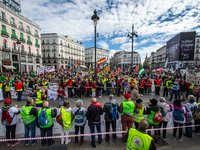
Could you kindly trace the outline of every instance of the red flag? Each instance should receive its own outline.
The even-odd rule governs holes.
[[[77,59],[77,65],[79,65],[79,61]]]
[[[120,71],[120,67],[119,66],[118,71]]]

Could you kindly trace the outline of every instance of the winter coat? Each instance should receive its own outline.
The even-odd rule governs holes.
[[[137,91],[139,90],[133,89],[131,92],[131,100],[135,102],[140,96],[139,92]]]
[[[164,117],[162,117],[162,121],[169,122],[170,120],[169,114],[170,110],[170,109],[169,105],[163,102],[158,102],[158,104],[159,108],[163,108],[166,114],[166,116]]]
[[[173,115],[173,112],[172,113],[173,122],[174,122],[182,124],[186,124],[185,123],[188,117],[188,114],[186,108],[182,105],[181,107],[174,105],[170,105],[169,108],[170,106],[170,111],[175,111],[174,110],[174,109],[179,110],[183,110],[184,112],[184,114],[182,116],[184,117],[184,121],[176,120]]]
[[[100,115],[104,114],[103,113],[103,110],[100,104],[100,102],[99,104],[96,100],[96,102],[92,102],[92,103],[88,108],[87,114],[86,115],[88,120],[93,120],[93,123],[100,123],[101,119],[100,120]],[[97,109],[98,107],[99,109],[99,110],[96,114]]]
[[[183,84],[181,88],[182,93],[183,92],[187,92],[188,88],[186,84],[185,85]]]
[[[103,112],[108,112],[106,113],[105,114],[105,121],[111,122],[112,120],[110,118],[108,113],[111,105],[116,106],[117,106],[117,110],[119,107],[119,106],[116,100],[112,99],[111,99],[105,103],[103,108]],[[118,120],[118,117],[117,118]]]
[[[151,114],[151,111],[156,112],[160,111],[159,110],[159,107],[156,105],[157,106],[149,105],[146,109],[146,114]]]

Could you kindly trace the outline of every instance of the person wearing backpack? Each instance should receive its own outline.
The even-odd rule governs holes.
[[[144,119],[144,115],[146,112],[144,107],[142,103],[144,101],[140,99],[140,98],[136,100],[135,107],[136,108],[133,114],[133,120],[135,125],[135,129],[137,129],[139,126],[140,121]]]
[[[1,119],[2,125],[5,125],[6,127],[6,139],[10,139],[10,132],[11,134],[11,139],[15,139],[15,134],[16,126],[18,122],[17,114],[21,113],[20,112],[20,111],[17,107],[17,105],[11,106],[12,100],[10,99],[5,99],[4,102],[4,106],[0,110],[0,114],[2,115]],[[14,141],[10,142],[11,141],[7,142],[7,146],[9,146],[14,147],[14,146],[19,144],[21,142],[19,141]]]
[[[32,104],[34,103],[33,99],[28,99],[26,105],[22,106],[21,111],[21,117],[24,124],[25,133],[24,138],[29,138],[29,129],[31,132],[31,138],[35,138],[36,130],[36,122],[37,108]],[[25,140],[25,145],[29,145],[29,140]],[[34,144],[38,141],[36,140],[32,140],[32,145],[36,145]]]
[[[109,100],[105,103],[103,108],[103,112],[105,112],[105,120],[106,128],[106,132],[109,132],[110,130],[110,124],[112,127],[113,132],[116,132],[116,121],[119,117],[118,114],[118,110],[119,106],[117,102],[114,98],[114,95],[110,94],[112,95],[109,95]],[[105,139],[107,143],[110,143],[110,135],[108,134],[106,134],[106,139]],[[113,139],[113,142],[116,142],[117,137],[116,134],[114,134],[112,135]]]
[[[149,128],[150,130],[153,126],[154,129],[158,128],[158,126],[159,122],[156,122],[156,124],[153,120],[155,116],[156,113],[159,112],[159,106],[158,108],[157,103],[158,101],[154,98],[150,100],[150,105],[147,105],[146,108],[147,120],[149,124]],[[154,132],[154,139],[157,144],[158,136],[158,132],[156,129]],[[148,131],[148,133],[151,137],[151,131]]]
[[[54,126],[53,118],[56,117],[57,113],[57,109],[55,106],[54,109],[49,108],[49,104],[46,100],[43,104],[43,105],[42,109],[39,110],[36,117],[36,121],[37,127],[41,128],[40,129],[41,135],[41,137],[45,137],[45,135],[46,133],[48,137],[53,135],[53,124]],[[55,141],[52,139],[47,139],[47,146],[51,146]],[[42,139],[42,146],[45,146],[46,144],[46,139]]]
[[[168,104],[167,105],[166,100],[163,96],[162,98],[161,96],[160,101],[159,103],[158,101],[158,105],[160,109],[160,113],[162,114],[162,121],[159,123],[158,128],[166,128],[168,123],[170,120],[169,114],[170,110],[170,108]],[[168,130],[163,130],[163,134],[162,134],[163,136],[163,140],[167,140],[168,138],[166,136],[166,131]],[[162,136],[161,135],[161,131],[159,129],[158,131],[158,137]]]
[[[173,104],[174,105],[169,105],[170,107],[170,111],[172,111],[172,115],[174,126],[175,127],[179,127],[177,126],[182,127],[184,125],[188,117],[188,114],[186,109],[182,104],[181,100],[175,100]],[[180,128],[179,129],[179,138],[178,136],[179,141],[182,141],[182,130],[184,129]],[[176,136],[177,128],[173,129],[173,134],[172,139],[175,140],[176,140]]]
[[[186,121],[185,126],[190,126],[194,123],[193,114],[194,110],[196,109],[198,105],[195,101],[196,101],[196,99],[193,95],[189,95],[188,97],[188,101],[185,105],[185,107],[188,113],[188,117]],[[183,134],[187,137],[192,138],[192,132],[193,134],[192,127],[187,127],[185,128],[186,134]]]

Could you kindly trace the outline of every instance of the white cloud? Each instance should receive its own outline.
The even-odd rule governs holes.
[[[109,45],[104,41],[100,41],[96,43],[100,45],[100,49],[101,48],[108,50],[109,49]]]
[[[121,44],[126,42],[127,41],[127,37],[118,37],[116,38],[115,38],[109,41],[113,44]]]

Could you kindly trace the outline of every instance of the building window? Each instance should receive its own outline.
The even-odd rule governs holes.
[[[8,35],[8,34],[6,30],[6,26],[4,25],[2,25],[1,35],[2,34],[9,36]]]
[[[11,38],[18,39],[17,37],[14,29],[12,29],[12,31]]]
[[[7,40],[5,38],[3,41],[3,48],[7,48]]]
[[[26,32],[30,33],[30,27],[28,26],[27,25]]]
[[[21,22],[19,22],[19,28],[22,29],[23,29],[23,23]]]
[[[33,66],[32,65],[28,65],[29,72],[32,72],[33,70]]]
[[[39,50],[37,48],[36,53],[37,51],[37,55],[39,55]]]
[[[39,37],[38,36],[38,32],[39,31],[35,30],[35,36]]]
[[[21,45],[21,51],[25,52],[23,51],[25,51],[24,46],[25,45]]]
[[[35,46],[39,46],[37,47],[41,46],[38,44],[38,39],[35,39]]]
[[[13,50],[16,51],[17,50],[16,45],[15,41],[14,43],[13,41]]]
[[[33,61],[32,62],[32,57],[28,57],[28,63],[32,63]]]
[[[13,25],[15,25],[15,19],[11,17],[10,23]]]
[[[30,36],[27,36],[27,44],[32,44],[31,39],[30,41]]]
[[[23,33],[20,33],[20,41],[25,42],[25,40],[23,36]]]
[[[21,66],[21,70],[22,72],[26,72],[26,65],[22,64]]]
[[[31,53],[31,47],[28,47],[28,51],[30,55]]]
[[[5,22],[6,18],[6,14],[3,12],[1,12],[1,16],[2,20],[4,20]]]
[[[18,61],[18,55],[12,55],[12,60],[14,61]]]
[[[2,53],[2,59],[5,60],[10,60],[10,54],[6,53]]]
[[[21,56],[21,62],[26,62],[26,57],[25,56]]]

